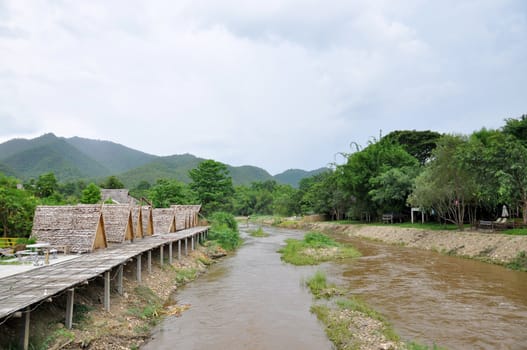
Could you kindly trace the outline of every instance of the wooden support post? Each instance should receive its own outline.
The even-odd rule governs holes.
[[[147,254],[147,258],[148,272],[150,275],[152,272],[152,252],[150,249]]]
[[[67,298],[66,309],[65,326],[68,330],[72,328],[73,317],[74,305],[74,289],[72,288],[67,290]]]
[[[172,240],[169,244],[169,263],[172,264],[173,262],[173,244]]]
[[[181,260],[181,240],[178,240],[178,260]]]
[[[188,254],[188,237],[186,237],[185,240],[185,256],[189,255]]]
[[[120,266],[119,264],[117,275],[116,289],[118,293],[118,294],[122,296],[124,291],[123,288],[123,274],[124,266],[122,263]]]
[[[195,247],[194,246],[194,235],[192,235],[191,238],[191,250],[193,251]]]
[[[138,255],[136,259],[136,278],[139,283],[141,283],[141,268],[142,270],[141,263],[141,255]]]
[[[23,350],[28,350],[29,348],[29,341],[30,321],[30,307],[27,307],[25,311],[22,313],[23,315],[24,320],[23,320],[21,336],[20,341],[20,345]]]
[[[109,270],[104,273],[104,305],[105,311],[110,312],[110,279],[111,271]]]
[[[160,247],[160,265],[163,266],[164,262],[164,247],[162,244]]]

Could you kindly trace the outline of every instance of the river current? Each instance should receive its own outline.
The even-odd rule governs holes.
[[[282,262],[277,251],[287,238],[302,238],[303,232],[274,228],[264,228],[271,236],[262,238],[252,238],[243,233],[246,242],[235,254],[213,265],[205,275],[176,292],[173,297],[177,303],[192,305],[181,317],[169,317],[154,331],[152,339],[140,349],[332,349],[332,345],[324,335],[323,327],[309,311],[313,299],[301,283],[318,269],[326,270],[329,279],[346,288],[354,295],[358,295],[375,309],[383,314],[404,340],[415,340],[428,345],[433,343],[451,349],[527,349],[527,273],[510,271],[504,268],[476,261],[441,255],[437,253],[336,236],[338,240],[352,242],[364,255],[355,260],[324,264],[317,267],[296,267]]]

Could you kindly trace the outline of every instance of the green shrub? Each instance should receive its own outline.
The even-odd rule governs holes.
[[[208,218],[211,223],[212,226],[219,225],[227,225],[230,229],[234,231],[238,231],[238,224],[234,216],[231,214],[224,212],[215,212]]]
[[[523,271],[527,271],[527,255],[526,251],[522,251],[517,254],[517,256],[506,266],[509,268],[515,270]]]
[[[268,237],[269,235],[269,234],[263,231],[262,227],[260,227],[256,230],[254,230],[250,231],[249,235],[252,237]]]
[[[241,243],[241,239],[238,231],[234,231],[226,225],[224,224],[222,225],[214,225],[209,229],[208,239],[213,241],[217,241],[220,246],[227,251],[231,251],[239,247]]]
[[[217,241],[220,246],[227,251],[231,251],[239,247],[242,241],[241,240],[238,229],[238,226],[234,216],[230,214],[223,212],[216,212],[211,215],[209,219],[211,223],[211,227],[208,236],[208,240]]]

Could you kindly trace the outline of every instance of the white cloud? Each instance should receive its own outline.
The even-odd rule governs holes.
[[[235,0],[211,1],[101,1],[79,2],[47,1],[34,2],[12,0],[0,4],[0,112],[3,128],[0,139],[49,132],[112,140],[147,152],[164,155],[187,152],[237,165],[255,164],[275,173],[290,167],[315,168],[331,162],[335,153],[348,150],[351,140],[364,144],[370,137],[396,129],[431,129],[446,132],[469,132],[482,126],[499,127],[504,117],[516,117],[525,112],[526,93],[523,87],[527,72],[527,24],[525,6],[521,1],[478,1],[424,2],[417,0],[394,3],[390,1],[324,1],[278,0],[250,3]]]

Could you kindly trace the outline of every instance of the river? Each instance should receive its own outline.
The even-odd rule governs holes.
[[[301,282],[319,268],[327,271],[330,278],[364,300],[388,319],[403,339],[416,340],[426,344],[434,343],[452,349],[527,349],[527,273],[508,271],[501,267],[470,260],[445,256],[431,252],[336,236],[340,240],[350,240],[364,256],[351,262],[323,264],[319,267],[296,267],[281,262],[277,251],[285,238],[300,238],[303,234],[298,231],[270,228],[265,228],[271,237],[259,238],[246,237],[246,242],[235,254],[212,266],[206,274],[178,291],[173,297],[179,304],[190,304],[191,308],[180,317],[167,318],[153,333],[153,339],[141,349],[328,349],[332,348],[316,318],[308,312],[313,300]]]

